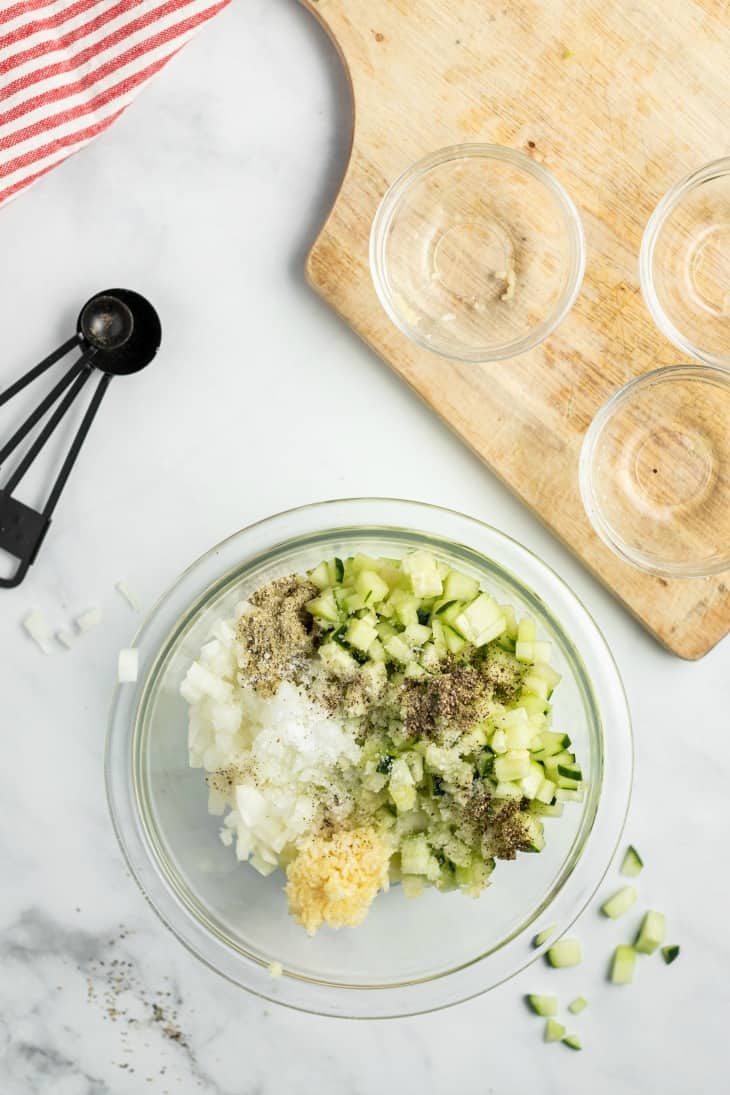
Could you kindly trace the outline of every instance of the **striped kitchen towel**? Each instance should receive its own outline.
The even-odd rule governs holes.
[[[231,0],[25,0],[16,2],[0,0],[0,206],[101,133],[123,112],[146,81],[170,59],[203,23],[227,5]]]

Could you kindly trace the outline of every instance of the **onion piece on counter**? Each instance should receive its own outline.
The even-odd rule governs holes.
[[[52,631],[45,618],[40,611],[36,609],[27,614],[22,623],[26,631],[44,653],[50,653],[50,644],[52,637]]]
[[[138,604],[134,596],[125,582],[120,580],[114,585],[117,591],[134,611],[138,611]]]
[[[120,650],[118,658],[118,683],[132,683],[136,681],[138,677],[139,665],[139,657],[138,650],[134,648],[127,648]]]
[[[97,607],[93,607],[81,614],[76,619],[76,626],[79,632],[83,634],[91,630],[99,624],[103,618],[101,610]]]

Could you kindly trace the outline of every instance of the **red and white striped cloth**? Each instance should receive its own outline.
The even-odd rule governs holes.
[[[229,0],[33,0],[0,1],[0,206],[102,132],[123,112],[146,81],[167,63],[203,23],[227,5]]]

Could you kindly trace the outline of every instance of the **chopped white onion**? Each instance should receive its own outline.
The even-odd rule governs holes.
[[[91,630],[99,624],[103,618],[101,610],[97,607],[93,607],[78,616],[75,621],[77,628],[80,633],[85,633]]]
[[[58,629],[55,634],[56,639],[64,648],[69,649],[73,646],[75,639],[73,632],[68,629]]]
[[[128,648],[120,650],[118,658],[118,683],[131,683],[136,681],[138,677],[139,663],[139,657],[138,650],[134,648]]]
[[[134,611],[138,611],[138,604],[134,596],[124,581],[119,581],[114,585],[117,591]]]
[[[48,623],[39,610],[32,610],[23,620],[23,625],[26,631],[44,653],[50,653],[50,644],[52,637],[52,632]]]

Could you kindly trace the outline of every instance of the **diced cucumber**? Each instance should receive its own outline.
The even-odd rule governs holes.
[[[549,805],[553,802],[554,795],[556,790],[556,786],[550,779],[543,778],[539,787],[534,797],[540,804]]]
[[[351,646],[365,653],[367,653],[371,645],[378,638],[376,628],[364,619],[353,618],[349,622],[345,636],[346,642]]]
[[[381,642],[385,643],[390,638],[398,634],[397,629],[390,623],[383,620],[376,625],[376,630]]]
[[[540,734],[542,741],[542,748],[539,755],[536,755],[535,759],[542,761],[552,757],[555,757],[567,750],[571,743],[567,734],[547,730],[543,730]]]
[[[453,625],[457,617],[462,613],[464,606],[463,602],[455,600],[447,600],[443,599],[435,603],[432,615],[439,618],[443,622]]]
[[[342,647],[336,642],[328,641],[320,646],[318,653],[327,670],[335,676],[342,678],[348,678],[355,675],[358,670],[358,662]]]
[[[626,876],[631,877],[635,877],[639,875],[643,868],[644,864],[639,854],[633,845],[629,845],[625,854],[621,867],[621,873]]]
[[[542,1017],[553,1017],[557,1015],[559,1002],[557,996],[551,995],[529,994],[525,998],[534,1013]]]
[[[507,730],[513,727],[523,727],[529,725],[529,717],[526,711],[521,708],[513,708],[505,711],[496,716],[494,721],[499,728]]]
[[[404,813],[415,806],[417,798],[416,788],[408,765],[402,757],[398,757],[393,761],[390,772],[389,787],[390,795],[399,813]]]
[[[555,797],[556,801],[561,802],[569,801],[582,802],[584,797],[584,792],[582,788],[572,789],[558,787],[555,793]]]
[[[385,557],[377,559],[373,568],[388,585],[390,589],[396,588],[403,580],[399,561]]]
[[[354,578],[362,572],[366,570],[377,570],[378,564],[378,560],[372,557],[360,553],[346,560],[345,565],[345,572],[348,577],[352,576]]]
[[[422,876],[413,876],[403,875],[401,879],[401,885],[402,891],[406,897],[410,899],[419,897],[423,894],[426,884],[426,879]]]
[[[533,944],[537,949],[545,943],[552,937],[557,929],[557,924],[553,924],[537,933],[533,939]]]
[[[466,645],[466,640],[450,627],[443,625],[443,633],[444,641],[449,652],[456,654],[462,651]]]
[[[536,638],[536,623],[531,617],[524,617],[519,622],[517,632],[517,637],[518,641],[523,641],[533,642]]]
[[[308,578],[318,589],[323,590],[328,587],[330,583],[329,579],[329,575],[326,562],[322,562],[310,572],[308,572]]]
[[[565,1035],[566,1027],[554,1018],[549,1018],[545,1023],[544,1040],[547,1043],[561,1042]]]
[[[543,700],[547,700],[550,689],[548,684],[542,677],[531,671],[524,676],[522,683],[523,692],[531,693]]]
[[[582,962],[582,948],[579,940],[572,938],[566,938],[558,941],[549,948],[546,953],[546,958],[549,964],[555,968],[565,968],[577,966]]]
[[[528,775],[530,770],[530,762],[529,751],[525,750],[515,750],[497,758],[494,765],[495,775],[498,781],[510,782],[522,779]]]
[[[529,807],[529,812],[535,815],[553,817],[561,817],[563,813],[563,805],[559,802],[547,804],[535,799],[530,802]]]
[[[551,654],[551,643],[548,641],[536,641],[533,642],[533,654],[532,661],[536,663],[541,663],[549,665]]]
[[[425,625],[415,623],[407,626],[405,632],[405,638],[411,643],[417,646],[422,646],[430,640],[432,633],[431,628]]]
[[[576,784],[581,782],[583,777],[581,769],[574,764],[572,765],[561,764],[559,763],[557,767],[558,775],[564,779]]]
[[[454,622],[457,629],[464,637],[476,647],[480,647],[496,638],[504,629],[504,620],[500,612],[497,602],[488,593],[480,593],[457,618]]]
[[[428,552],[422,551],[414,551],[405,556],[401,562],[401,570],[408,576],[413,593],[420,598],[435,597],[442,596],[443,584],[435,557]]]
[[[637,890],[632,886],[628,886],[623,888],[606,901],[601,905],[601,911],[608,917],[612,919],[616,919],[623,915],[634,904],[637,899]]]
[[[520,697],[516,707],[525,709],[528,715],[542,715],[546,709],[546,701],[542,700],[536,695],[523,693]]]
[[[384,643],[384,648],[386,652],[392,659],[401,664],[406,665],[415,661],[415,655],[411,647],[398,635],[394,635]]]
[[[428,642],[421,648],[420,655],[420,663],[424,668],[430,672],[434,672],[438,669],[443,657],[443,652],[432,642]]]
[[[571,1034],[569,1035],[565,1035],[562,1039],[562,1043],[573,1050],[578,1051],[582,1051],[582,1044],[577,1035]]]
[[[403,839],[401,846],[401,869],[405,874],[422,875],[428,875],[432,856],[426,838],[423,834],[416,834]]]
[[[588,1001],[582,996],[578,996],[568,1005],[568,1009],[571,1013],[576,1015],[579,1014],[588,1007]]]
[[[534,676],[540,679],[546,683],[550,693],[554,689],[561,680],[561,674],[546,662],[537,661],[531,672]],[[539,644],[535,642],[534,646],[536,649]]]
[[[497,783],[493,793],[495,798],[502,799],[522,799],[522,792],[520,788],[517,784],[510,782],[503,781]]]
[[[359,675],[362,683],[368,696],[375,697],[379,696],[387,683],[387,670],[384,662],[373,658],[373,647],[379,646],[379,640],[375,640],[368,653],[370,658],[361,667]]]
[[[514,641],[517,637],[517,622],[513,606],[506,604],[500,604],[499,608],[505,622],[505,636]]]
[[[485,748],[480,754],[476,762],[477,772],[481,779],[492,774],[494,765],[495,755],[490,748]]]
[[[334,557],[334,578],[336,583],[342,583],[344,578],[344,562],[338,557]]]
[[[527,798],[531,800],[535,798],[539,789],[544,782],[540,766],[531,761],[529,774],[518,781],[523,794]]]
[[[520,663],[531,664],[534,660],[534,646],[533,642],[527,641],[522,641],[518,639],[515,645],[515,657]]]
[[[366,603],[373,604],[383,601],[389,595],[389,587],[379,574],[372,570],[363,570],[358,575],[355,583],[355,587],[358,593],[362,595]]]
[[[396,619],[403,627],[407,627],[411,625],[418,625],[418,607],[419,603],[418,599],[409,594],[404,594],[402,599],[396,602],[392,602],[394,605]]]
[[[526,844],[522,849],[523,851],[537,853],[542,851],[545,845],[543,824],[539,819],[526,813],[521,813],[521,825],[523,829]]]
[[[376,637],[368,648],[368,657],[374,662],[381,663],[385,662],[386,658],[385,650],[382,643],[379,638]]]
[[[405,677],[413,679],[421,679],[426,677],[430,674],[416,661],[410,661],[405,668]]]
[[[472,601],[479,595],[479,581],[454,570],[449,570],[443,584],[443,598],[449,600]]]
[[[668,945],[661,948],[662,956],[666,964],[672,964],[680,954],[680,945]]]
[[[339,621],[340,615],[333,591],[327,588],[321,595],[307,602],[305,606],[308,612],[313,616],[324,620],[328,622],[336,623]]]
[[[633,982],[636,958],[636,952],[633,946],[623,944],[619,944],[616,948],[614,952],[610,973],[610,979],[611,983],[619,985],[629,984]]]
[[[364,597],[359,593],[354,591],[350,591],[344,595],[342,600],[343,608],[351,615],[366,608],[366,603]]]
[[[469,867],[456,866],[454,872],[457,883],[465,893],[474,895],[479,893],[488,883],[489,878],[494,868],[495,864],[493,859],[485,861],[475,859]]]
[[[390,773],[393,761],[393,757],[387,754],[382,754],[379,759],[376,766],[376,772],[379,774],[386,775]]]
[[[649,910],[645,915],[639,930],[634,946],[636,951],[643,954],[653,954],[664,941],[666,932],[666,923],[665,916],[661,913]]]
[[[529,724],[525,720],[524,724],[509,726],[505,729],[506,740],[508,749],[528,749],[530,745],[532,736]]]
[[[507,746],[506,731],[498,730],[493,735],[490,742],[490,745],[493,751],[497,754],[502,754],[506,753],[508,748]]]

